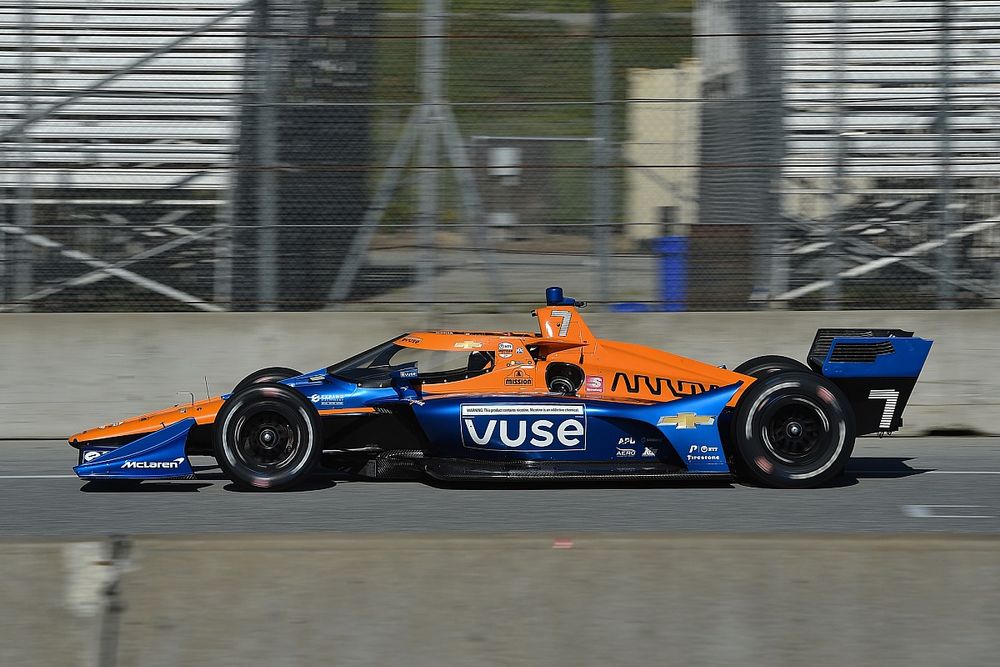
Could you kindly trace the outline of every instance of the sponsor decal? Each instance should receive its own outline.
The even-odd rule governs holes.
[[[461,406],[460,425],[463,445],[468,448],[481,449],[528,451],[581,451],[586,449],[586,409],[584,405],[565,405],[553,404],[499,405],[473,404]]]
[[[692,429],[703,425],[712,426],[715,422],[714,416],[700,415],[690,412],[683,412],[676,415],[661,417],[657,423],[658,426],[674,426],[678,429]]]
[[[717,446],[697,445],[691,445],[686,458],[690,461],[720,461],[721,457],[718,453],[719,449]]]
[[[399,340],[400,343],[416,345],[421,343],[422,339],[417,337],[407,336],[400,339]]]
[[[512,374],[505,379],[505,385],[512,386],[529,386],[533,384],[533,379],[520,369],[516,369]]]
[[[119,467],[122,469],[177,469],[185,458],[181,457],[170,461],[137,461],[127,460]]]
[[[484,345],[481,342],[469,340],[462,341],[454,343],[454,348],[461,349],[475,349],[480,348]]]
[[[318,403],[338,405],[342,405],[345,398],[345,394],[326,394],[314,393],[309,397],[311,402],[319,404]]]
[[[636,450],[633,448],[628,448],[616,447],[616,456],[621,457],[636,457]]]
[[[656,457],[657,453],[656,450],[652,449],[648,446],[643,448],[642,457]]]
[[[401,379],[414,379],[418,377],[418,372],[416,368],[412,366],[399,369],[396,373],[397,377]]]
[[[587,376],[584,385],[584,391],[587,393],[603,393],[604,389],[604,380],[602,376]]]
[[[516,350],[516,354],[521,355],[525,354],[524,353],[524,348],[522,347],[517,347]]]
[[[611,391],[618,391],[620,385],[624,385],[624,389],[627,393],[638,394],[644,388],[646,392],[659,397],[665,390],[677,398],[695,395],[719,388],[719,386],[711,384],[707,385],[696,382],[659,377],[652,377],[640,374],[631,375],[617,371],[613,379]]]
[[[635,439],[632,437],[620,437],[618,443],[619,446],[625,445],[628,446],[630,445],[633,446],[637,444]]]
[[[83,453],[83,462],[90,462],[102,456],[104,452],[97,451],[91,450]]]
[[[514,347],[512,343],[505,341],[498,344],[498,353],[500,357],[505,359],[509,358],[513,355],[514,351]]]

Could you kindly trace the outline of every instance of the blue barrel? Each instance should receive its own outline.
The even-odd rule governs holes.
[[[689,240],[687,236],[664,236],[655,240],[653,246],[655,251],[659,256],[659,298],[662,310],[669,312],[686,311],[687,291],[688,254]]]

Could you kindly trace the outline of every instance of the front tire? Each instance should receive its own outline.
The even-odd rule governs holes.
[[[232,393],[235,393],[245,388],[254,384],[267,383],[276,383],[302,374],[294,369],[283,367],[269,367],[254,372],[242,379],[235,387]]]
[[[307,476],[319,458],[322,440],[321,423],[314,407],[297,391],[284,385],[273,383],[258,383],[234,393],[225,403],[217,415],[213,437],[214,453],[223,472],[238,485],[260,489],[278,489],[292,486]]]
[[[780,488],[809,488],[819,486],[841,474],[853,450],[855,431],[853,414],[848,401],[838,387],[823,377],[810,372],[789,371],[772,373],[752,384],[742,396],[736,409],[733,428],[740,472],[763,485]]]

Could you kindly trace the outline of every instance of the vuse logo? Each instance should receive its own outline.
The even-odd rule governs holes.
[[[532,451],[547,451],[586,450],[586,414],[584,405],[461,405],[461,433],[463,445],[468,448],[478,449]]]

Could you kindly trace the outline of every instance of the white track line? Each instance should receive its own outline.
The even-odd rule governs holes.
[[[0,475],[0,479],[8,480],[31,479],[55,479],[74,478],[78,478],[77,475],[55,474],[47,475],[43,474],[41,475]]]
[[[913,475],[924,474],[946,474],[969,475],[1000,475],[1000,471],[959,471],[937,470],[921,470],[917,469],[912,471]],[[885,470],[857,470],[848,468],[846,471],[847,474],[884,474],[894,472]]]
[[[984,509],[984,506],[972,505],[903,505],[902,510],[905,515],[912,518],[933,518],[956,519],[992,519],[997,517],[991,515],[951,514],[939,514],[935,513],[935,509],[939,508],[948,509]]]
[[[19,480],[42,479],[78,479],[78,476],[74,474],[27,474],[23,475],[0,475],[0,480]],[[917,471],[915,469],[914,474],[967,475],[1000,475],[1000,471],[957,471],[939,470]],[[853,470],[849,469],[845,472],[849,474],[880,474],[888,472],[883,470]]]

